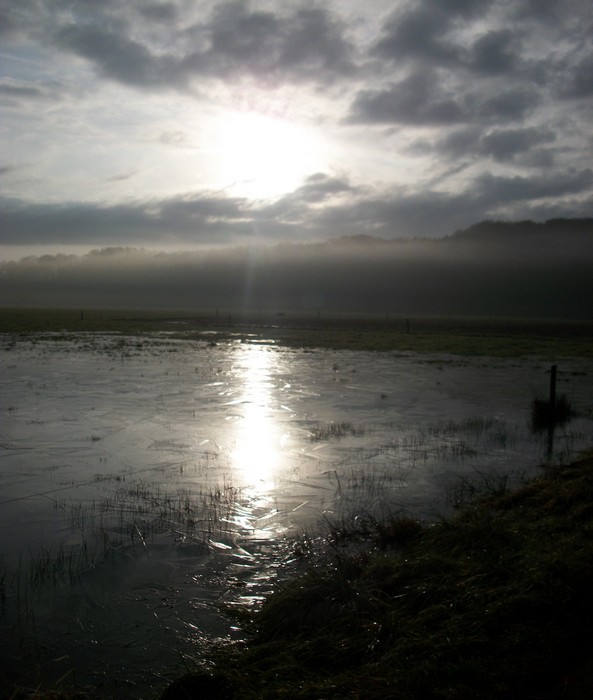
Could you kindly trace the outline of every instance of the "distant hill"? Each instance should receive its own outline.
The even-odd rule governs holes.
[[[593,240],[593,218],[583,218],[581,219],[551,219],[541,223],[534,222],[530,220],[516,222],[494,221],[486,220],[473,225],[466,229],[457,231],[445,240],[497,241],[509,242],[527,238],[531,240],[538,239],[560,240],[560,238],[573,237]]]

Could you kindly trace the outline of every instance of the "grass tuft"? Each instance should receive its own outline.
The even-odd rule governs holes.
[[[536,432],[549,428],[555,425],[563,425],[576,415],[569,400],[565,395],[560,395],[556,400],[553,407],[549,400],[539,398],[535,398],[532,402],[531,407],[531,423],[532,429]]]

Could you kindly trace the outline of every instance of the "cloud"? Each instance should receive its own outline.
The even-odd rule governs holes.
[[[37,103],[39,105],[54,103],[62,99],[63,88],[55,81],[50,84],[36,83],[24,81],[19,81],[7,79],[2,79],[0,82],[0,99],[2,99],[4,107],[18,110],[24,106]]]
[[[158,140],[160,143],[170,147],[179,148],[195,149],[196,147],[192,142],[191,137],[184,131],[178,129],[176,130],[172,130],[164,131],[159,135]]]
[[[383,27],[383,35],[372,49],[372,54],[377,57],[390,60],[395,62],[410,59],[420,59],[431,62],[438,61],[440,64],[454,62],[458,59],[458,48],[445,38],[448,27],[454,16],[455,12],[435,4],[421,3],[410,6],[403,11],[397,11],[390,16]]]
[[[42,90],[39,87],[21,84],[10,84],[4,83],[0,85],[0,95],[10,99],[11,98],[25,98],[29,99],[31,98],[36,99],[40,98],[44,99],[47,98],[47,94]]]
[[[87,21],[58,22],[54,29],[53,40],[55,46],[87,60],[104,76],[123,84],[141,89],[188,90],[193,82],[202,79],[223,79],[249,77],[273,84],[284,81],[323,83],[354,72],[353,45],[346,39],[344,26],[327,11],[321,8],[297,7],[286,12],[252,9],[248,2],[229,2],[216,5],[210,17],[187,27],[175,23],[179,8],[171,4],[155,4],[138,8],[144,23],[144,32],[134,31],[134,23],[126,18],[106,16],[99,11]],[[148,40],[154,33],[155,25],[166,19],[171,25],[160,34],[160,41],[156,43]],[[163,42],[164,35],[171,37],[168,43]]]
[[[533,127],[514,129],[500,129],[491,131],[481,138],[479,146],[480,153],[490,156],[501,162],[506,162],[515,160],[517,156],[526,152],[541,144],[552,143],[555,139],[555,133],[545,128],[537,129]]]
[[[326,201],[338,195],[351,194],[357,192],[356,188],[351,185],[347,178],[342,178],[328,175],[324,173],[316,173],[306,178],[305,183],[288,196],[285,200],[289,200],[301,205],[304,203],[314,204]]]
[[[330,176],[324,173],[316,173],[305,179],[304,184],[295,190],[280,197],[274,202],[252,211],[258,227],[264,226],[270,236],[285,237],[288,233],[303,240],[315,235],[325,239],[342,234],[335,221],[326,226],[318,226],[320,212],[327,207],[336,206],[336,203],[354,199],[361,191],[345,177]]]
[[[260,77],[300,80],[307,79],[316,81],[336,75],[344,75],[352,72],[353,64],[351,59],[352,47],[345,38],[340,24],[326,11],[320,8],[298,8],[291,14],[282,16],[269,11],[250,11],[245,3],[239,2],[222,5],[215,13],[207,30],[211,44],[207,51],[189,58],[185,65],[199,67],[203,61],[208,67],[208,72],[220,76],[247,72]]]
[[[438,237],[470,224],[480,218],[484,209],[464,194],[453,194],[426,189],[420,192],[406,193],[398,189],[370,192],[354,201],[341,203],[327,207],[315,214],[310,214],[310,225],[318,230],[329,229],[347,235],[355,235],[365,233],[388,238],[411,236]]]
[[[131,171],[129,172],[119,173],[106,178],[105,182],[122,182],[128,180],[132,178],[136,175],[137,171]]]
[[[451,131],[446,137],[432,144],[420,141],[412,147],[424,153],[434,150],[443,156],[455,158],[466,157],[477,159],[485,156],[502,163],[507,163],[521,161],[528,154],[542,153],[537,147],[553,143],[556,138],[556,132],[546,127],[530,127],[486,130],[470,126]]]
[[[528,86],[502,91],[481,101],[476,108],[476,113],[477,117],[490,121],[518,121],[523,119],[533,111],[541,99],[537,91]]]
[[[414,73],[401,81],[384,89],[360,91],[353,101],[347,123],[387,124],[399,124],[415,126],[451,126],[466,122],[481,124],[521,121],[531,113],[540,101],[538,93],[530,87],[520,87],[483,94],[475,92],[447,89],[434,73],[423,71]]]
[[[226,243],[263,235],[273,240],[327,238],[343,234],[442,235],[488,216],[540,218],[591,213],[593,56],[590,38],[593,10],[582,0],[527,0],[518,4],[499,0],[404,0],[392,4],[373,0],[363,3],[255,0],[247,1],[131,0],[127,1],[0,0],[1,26],[6,77],[0,80],[6,135],[2,148],[10,198],[0,201],[0,232],[4,243],[144,244],[150,242]],[[265,163],[266,133],[240,153],[247,129],[241,126],[244,114],[269,117],[288,124],[303,157],[275,178],[275,195],[257,192],[248,200],[249,163]],[[18,163],[34,164],[15,175]]]
[[[139,12],[151,21],[174,21],[178,15],[178,8],[173,2],[166,2],[158,3],[147,3],[139,8]]]
[[[307,177],[301,186],[271,202],[251,202],[247,199],[204,192],[118,204],[71,203],[67,204],[32,204],[23,200],[0,199],[0,241],[5,245],[56,243],[97,245],[104,244],[146,245],[155,243],[196,245],[230,243],[263,237],[271,242],[285,240],[302,241],[316,239],[325,240],[338,236],[370,233],[390,238],[412,236],[443,236],[485,218],[500,215],[506,209],[515,218],[538,217],[535,202],[550,216],[585,215],[593,202],[593,170],[585,168],[524,176],[495,175],[486,170],[475,176],[464,189],[457,191],[438,189],[425,185],[415,190],[403,187],[373,187],[354,184],[346,177],[317,173]],[[538,142],[538,135],[518,132],[519,140]],[[489,148],[502,152],[506,146],[489,143]]]
[[[593,187],[593,171],[589,168],[576,171],[571,171],[534,177],[508,176],[496,176],[489,173],[484,173],[476,178],[472,189],[475,196],[479,197],[480,201],[490,206],[497,203],[521,201],[529,201],[552,197],[560,197],[568,195],[579,195],[585,192],[590,192]]]
[[[506,29],[489,31],[477,39],[470,49],[467,66],[473,71],[487,75],[508,74],[515,73],[520,63],[517,52],[518,42],[514,33]]]
[[[89,25],[71,25],[60,28],[56,33],[55,42],[61,48],[70,51],[94,63],[105,76],[125,84],[140,87],[165,87],[178,86],[180,82],[179,64],[171,56],[156,56],[144,45],[125,36],[118,27],[109,27]]]
[[[568,77],[561,88],[561,96],[565,98],[575,99],[586,98],[593,96],[593,52],[580,59],[568,72]],[[591,27],[593,30],[593,21]]]
[[[506,7],[503,3],[492,0],[481,2],[456,2],[445,5],[428,0],[417,0],[404,4],[388,17],[382,28],[382,34],[370,51],[374,57],[390,61],[395,66],[417,63],[464,75],[468,74],[481,79],[504,76],[506,81],[541,75],[541,58],[552,65],[562,53],[553,55],[538,48],[535,56],[529,57],[529,47],[540,44],[539,35],[543,26],[547,25],[546,30],[566,25],[566,18],[556,0],[543,0],[539,2],[526,2]],[[582,15],[582,7],[576,7],[574,13],[577,17]]]
[[[429,126],[455,124],[465,120],[467,116],[454,95],[448,92],[440,85],[436,75],[427,71],[419,71],[384,89],[360,91],[353,102],[347,122],[352,123],[390,124],[404,124],[420,126]]]
[[[107,205],[87,203],[53,204],[33,204],[24,201],[5,199],[0,199],[0,239],[4,245],[21,245],[53,242],[65,244],[131,243],[142,244],[161,240],[175,242],[183,241],[197,244],[229,241],[252,232],[250,212],[244,199],[203,194],[179,196],[160,200]]]
[[[17,171],[20,169],[19,166],[11,165],[7,165],[3,166],[0,166],[0,175],[6,175]]]

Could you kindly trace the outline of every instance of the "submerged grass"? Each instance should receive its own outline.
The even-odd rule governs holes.
[[[325,425],[312,428],[309,435],[309,439],[313,442],[324,441],[332,439],[340,439],[349,436],[359,437],[365,435],[366,429],[361,426],[354,426],[350,421],[343,421],[341,422],[331,422]]]
[[[593,624],[593,454],[570,465],[546,467],[541,476],[510,492],[498,484],[467,504],[452,517],[426,527],[405,518],[396,518],[382,528],[366,527],[367,549],[350,555],[335,549],[334,556],[276,591],[253,619],[253,636],[244,649],[220,650],[211,658],[217,682],[224,684],[226,698],[384,698],[411,699],[589,698],[593,680],[591,631]],[[183,694],[184,679],[166,692],[166,699],[197,697],[202,677],[196,674],[185,681],[193,683],[191,693]]]
[[[554,359],[571,356],[589,357],[593,337],[593,323],[585,321],[473,318],[466,317],[414,318],[391,317],[385,314],[372,316],[348,316],[295,313],[291,314],[226,312],[219,315],[213,310],[189,312],[130,310],[25,309],[1,308],[0,313],[0,335],[50,333],[54,339],[63,339],[82,332],[106,332],[129,336],[148,336],[164,332],[170,337],[209,339],[212,345],[230,338],[242,338],[248,342],[266,341],[292,347],[430,353],[450,353],[468,356],[513,357],[535,355]],[[119,352],[133,349],[125,340]]]

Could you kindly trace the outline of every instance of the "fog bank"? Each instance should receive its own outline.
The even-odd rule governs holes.
[[[3,306],[18,306],[203,310],[263,310],[273,312],[315,312],[386,313],[402,315],[460,315],[465,314],[567,318],[590,318],[593,307],[593,220],[551,220],[544,224],[484,222],[446,238],[387,241],[362,235],[318,244],[282,244],[271,247],[257,246],[194,252],[162,252],[133,248],[106,248],[83,255],[43,255],[0,264],[0,293]]]

